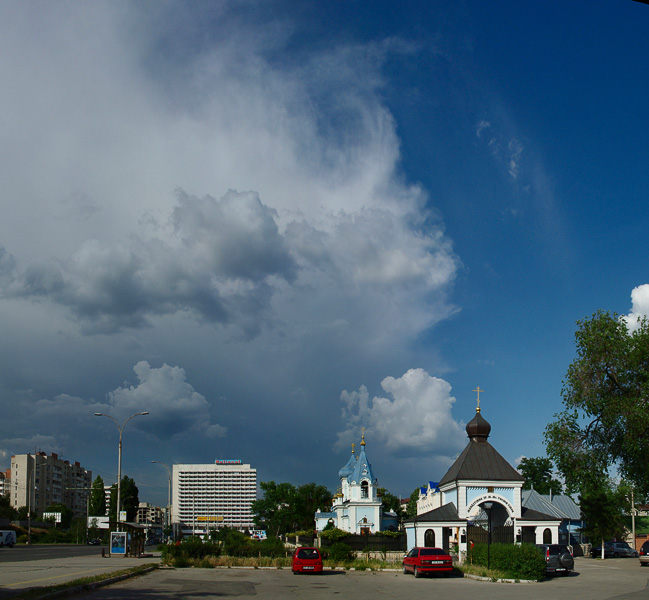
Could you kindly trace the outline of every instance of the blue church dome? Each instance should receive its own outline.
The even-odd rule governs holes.
[[[351,456],[346,465],[341,468],[339,472],[339,478],[341,479],[349,477],[353,472],[356,465],[356,457],[354,453],[353,444],[352,446],[352,452]]]

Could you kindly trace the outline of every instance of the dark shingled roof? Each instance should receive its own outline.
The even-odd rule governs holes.
[[[463,480],[511,481],[524,481],[523,476],[510,465],[491,445],[487,440],[491,427],[478,411],[475,417],[467,424],[466,429],[470,442],[455,462],[439,482],[440,486],[454,481]]]
[[[560,521],[562,518],[535,511],[535,510],[523,507],[521,513],[521,521],[544,521],[542,520],[551,521]]]
[[[461,521],[465,521],[458,516],[457,508],[454,503],[449,503],[447,504],[417,516],[416,518],[407,519],[403,522],[426,521],[444,522],[446,521],[450,522]]]

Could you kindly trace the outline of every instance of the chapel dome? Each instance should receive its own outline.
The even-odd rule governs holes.
[[[466,425],[467,436],[473,441],[486,441],[491,431],[491,426],[482,416],[478,407],[475,417]]]
[[[352,454],[349,460],[346,465],[341,468],[339,472],[339,478],[341,479],[349,477],[353,473],[356,463],[356,457],[352,449]]]

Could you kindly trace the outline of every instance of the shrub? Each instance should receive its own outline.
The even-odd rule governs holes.
[[[326,530],[326,529],[321,532],[321,537],[328,540],[332,542],[337,542],[347,537],[349,533],[340,529],[332,528],[333,529]]]
[[[351,549],[350,546],[343,542],[336,542],[329,548],[327,552],[327,556],[330,560],[338,562],[346,562],[350,561],[354,559],[354,554]]]
[[[509,578],[515,579],[538,580],[545,578],[545,559],[534,544],[524,544],[518,545],[497,543],[499,544],[476,544],[469,553],[469,557],[473,564],[486,567],[489,561],[490,569],[501,571]]]

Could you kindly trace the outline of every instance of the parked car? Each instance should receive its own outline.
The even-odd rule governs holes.
[[[574,568],[574,560],[571,552],[567,545],[559,544],[541,544],[537,546],[545,556],[546,564],[546,573],[551,574],[560,573],[567,576]]]
[[[604,547],[604,555],[606,558],[615,557],[613,558],[622,557],[631,557],[633,558],[638,557],[638,551],[630,547],[627,542],[614,542],[605,542]],[[595,558],[601,557],[602,546],[592,548],[591,556]]]
[[[417,578],[426,573],[442,572],[447,576],[453,569],[451,556],[446,552],[440,548],[422,547],[414,547],[404,556],[402,565],[404,574],[412,572]]]
[[[649,564],[649,541],[645,541],[642,546],[639,552],[639,557],[640,565],[643,566]]]
[[[293,574],[312,572],[318,573],[322,573],[323,567],[322,557],[318,549],[313,547],[296,548],[293,556],[292,567]]]

